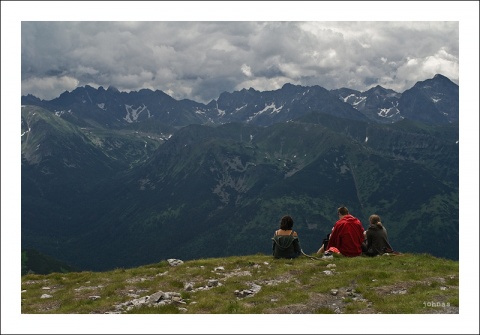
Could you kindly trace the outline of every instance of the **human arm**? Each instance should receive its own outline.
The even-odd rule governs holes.
[[[332,227],[332,231],[329,236],[328,243],[326,249],[327,250],[331,247],[336,247],[337,249],[340,244],[340,239],[341,227],[339,223],[337,222],[333,228]]]
[[[295,236],[294,240],[293,241],[294,252],[297,256],[301,255],[301,248],[300,243],[298,237],[299,236]]]
[[[272,255],[275,256],[275,245],[276,243],[274,238],[272,238]]]
[[[375,256],[379,253],[375,250],[374,246],[374,242],[376,235],[375,231],[368,229],[366,232],[366,238],[364,242],[365,246],[365,249],[364,254],[368,256]]]
[[[317,252],[317,254],[322,254],[326,251],[325,250],[323,242],[322,245]]]

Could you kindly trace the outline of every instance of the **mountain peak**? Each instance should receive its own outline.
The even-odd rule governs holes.
[[[381,94],[387,92],[388,90],[383,87],[379,85],[375,85],[377,86],[373,87],[366,91],[368,93],[372,93]]]
[[[115,92],[116,93],[120,91],[115,87],[113,86],[109,86],[107,90],[107,91],[111,92]]]
[[[435,74],[433,78],[427,79],[426,80],[417,82],[413,87],[413,88],[420,87],[431,85],[432,83],[437,85],[446,86],[450,86],[452,85],[459,86],[445,76],[440,74]]]
[[[448,78],[440,74],[434,74],[436,75],[432,78],[434,79],[449,80]]]

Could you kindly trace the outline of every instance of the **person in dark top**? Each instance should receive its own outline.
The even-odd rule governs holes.
[[[380,216],[376,214],[372,214],[369,219],[370,224],[368,228],[365,233],[365,241],[362,246],[362,250],[364,255],[369,256],[374,256],[381,255],[388,252],[394,252],[388,240],[388,236],[386,228],[382,225],[381,221]]]
[[[330,232],[329,235],[328,233],[324,239],[323,238],[322,244],[318,251],[317,250],[317,254],[319,254],[323,255],[327,249],[328,244],[330,236]],[[332,230],[333,232],[333,227]]]
[[[293,229],[293,221],[292,216],[286,215],[281,218],[280,225],[280,229],[276,230],[272,238],[273,244],[272,248],[273,256],[276,258],[295,258],[301,255],[301,249],[299,240],[298,235]]]
[[[331,248],[335,248],[339,250],[342,255],[349,257],[360,256],[362,253],[362,244],[365,238],[364,235],[364,229],[360,220],[350,214],[346,207],[342,206],[337,209],[337,213],[339,218],[336,222],[328,239],[328,243],[326,247],[326,252]]]

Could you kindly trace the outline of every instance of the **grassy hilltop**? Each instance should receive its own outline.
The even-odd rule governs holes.
[[[258,254],[249,256],[238,256],[192,260],[177,264],[164,260],[157,263],[129,269],[121,268],[106,272],[83,272],[53,273],[46,275],[28,274],[21,277],[21,314],[28,314],[248,314],[439,314],[459,314],[459,261],[436,258],[427,254],[405,254],[398,256],[389,256],[345,258],[341,256],[325,259],[314,259],[304,256],[294,260],[274,259],[270,256]]]

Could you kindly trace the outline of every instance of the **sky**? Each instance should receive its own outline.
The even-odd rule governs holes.
[[[279,89],[286,83],[305,86],[319,85],[327,89],[347,87],[364,92],[377,84],[401,93],[418,82],[431,78],[439,72],[458,84],[459,78],[459,21],[386,21],[382,22],[336,21],[163,21],[151,22],[131,21],[105,22],[67,22],[23,21],[21,28],[22,95],[32,94],[42,99],[50,100],[79,86],[89,85],[95,88],[113,86],[122,91],[137,91],[143,88],[163,91],[177,100],[188,99],[204,103],[217,99],[221,93],[253,88],[259,91],[269,91]]]
[[[460,86],[460,262],[460,315],[401,315],[374,315],[379,333],[478,333],[478,215],[479,71],[479,1],[412,1],[402,2],[380,1],[276,1],[231,1],[146,1],[44,2],[1,1],[1,72],[2,252],[2,333],[158,333],[160,328],[167,333],[202,333],[206,334],[239,333],[313,334],[326,332],[345,333],[376,333],[365,326],[372,321],[368,315],[342,315],[342,323],[334,316],[295,315],[289,318],[274,315],[210,316],[163,315],[161,320],[156,316],[116,316],[20,315],[20,257],[10,257],[20,254],[20,181],[21,161],[20,96],[29,93],[47,101],[79,86],[107,87],[112,85],[123,91],[145,88],[163,91],[176,99],[189,99],[205,103],[218,98],[220,94],[251,87],[259,91],[279,89],[285,83],[307,86],[319,85],[327,89],[347,87],[362,91],[377,85],[400,92],[441,72]]]

